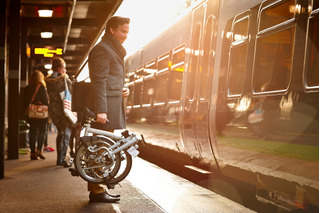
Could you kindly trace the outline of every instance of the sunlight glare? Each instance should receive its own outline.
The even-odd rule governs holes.
[[[132,54],[137,51],[147,43],[157,36],[172,24],[179,14],[181,14],[185,9],[185,0],[134,0],[136,1],[128,0],[124,0],[115,15],[120,16],[127,17],[131,19],[130,24],[130,31],[127,39],[124,44],[125,49],[126,48],[128,56]]]

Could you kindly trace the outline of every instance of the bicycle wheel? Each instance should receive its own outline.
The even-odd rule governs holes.
[[[111,179],[117,174],[119,170],[121,165],[121,161],[116,159],[120,159],[120,153],[115,154],[115,156],[111,156],[108,152],[107,148],[114,144],[114,141],[104,138],[99,138],[91,142],[91,147],[94,147],[98,151],[90,152],[83,144],[79,146],[78,150],[76,152],[74,162],[75,168],[79,173],[80,177],[89,182],[96,183],[105,183],[104,177],[107,176],[107,179]]]
[[[125,150],[124,150],[120,152],[121,165],[118,172],[114,177],[107,181],[107,184],[108,188],[113,188],[113,186],[117,184],[126,178],[130,171],[131,171],[132,165],[132,156]]]

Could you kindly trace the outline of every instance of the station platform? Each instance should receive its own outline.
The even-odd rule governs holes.
[[[9,213],[21,212],[25,213],[38,212],[66,212],[70,213],[77,212],[106,212],[110,213],[115,212],[139,213],[144,212],[150,213],[171,212],[175,213],[216,212],[254,212],[215,193],[168,172],[138,157],[133,159],[133,167],[129,176],[112,190],[108,192],[121,194],[121,200],[116,203],[90,203],[87,188],[87,183],[79,177],[72,177],[67,168],[56,166],[56,152],[44,152],[45,160],[30,160],[29,154],[20,154],[18,160],[5,160],[5,178],[0,180],[0,212]],[[55,148],[55,140],[56,134],[49,133],[48,138],[48,142],[51,147]]]

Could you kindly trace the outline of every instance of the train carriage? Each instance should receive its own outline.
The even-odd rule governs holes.
[[[166,147],[185,153],[199,162],[212,165],[221,174],[250,184],[256,187],[256,196],[258,200],[275,205],[288,210],[297,209],[308,209],[309,205],[318,207],[319,203],[319,47],[319,2],[311,0],[307,1],[297,0],[248,0],[244,1],[224,0],[208,0],[199,2],[168,29],[136,53],[127,58],[126,65],[131,93],[127,101],[127,113],[129,128],[140,131],[146,135],[153,134],[155,128],[158,134],[163,133],[165,140],[154,140],[155,145]]]

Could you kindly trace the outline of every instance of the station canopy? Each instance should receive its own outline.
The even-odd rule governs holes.
[[[51,0],[47,1],[41,0],[21,0],[21,29],[22,35],[26,39],[27,51],[35,60],[35,65],[40,66],[50,63],[53,56],[57,55],[62,57],[66,61],[68,74],[73,76],[77,72],[87,56],[89,51],[104,30],[106,21],[113,15],[121,4],[122,0]],[[42,13],[45,13],[44,17]]]

